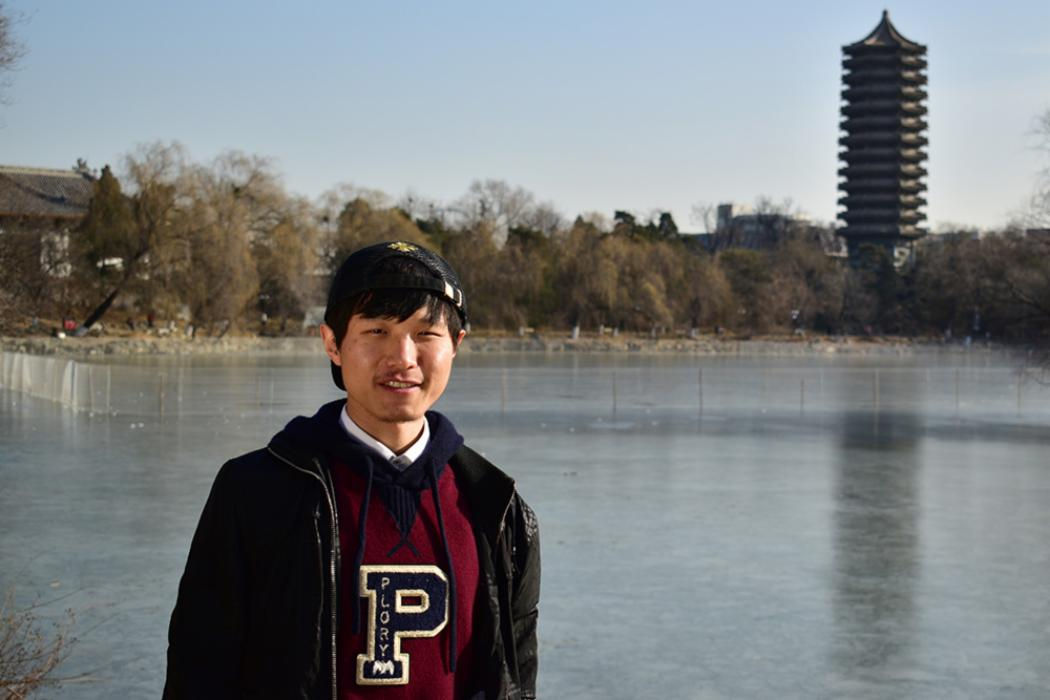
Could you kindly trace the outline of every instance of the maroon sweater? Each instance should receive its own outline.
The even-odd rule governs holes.
[[[401,491],[394,497],[373,479],[365,529],[365,547],[356,573],[360,538],[359,526],[364,495],[369,488],[367,469],[353,468],[336,459],[332,466],[339,519],[342,560],[338,640],[339,699],[372,698],[447,700],[471,697],[474,693],[471,647],[474,609],[479,579],[478,555],[466,499],[458,490],[452,469],[443,463],[439,469],[440,518],[428,477],[413,490]],[[359,631],[355,633],[353,601],[356,588],[359,605],[357,612]],[[408,516],[400,502],[415,500]],[[389,469],[388,465],[373,463],[373,470]],[[449,652],[455,638],[455,664]],[[452,609],[455,613],[455,636],[453,630]],[[454,587],[455,601],[449,599]],[[455,569],[449,570],[449,557]]]

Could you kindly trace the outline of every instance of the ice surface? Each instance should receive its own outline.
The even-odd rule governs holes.
[[[540,517],[543,546],[540,696],[551,698],[1034,698],[1050,696],[1050,463],[1050,390],[1020,377],[1005,357],[977,352],[966,356],[835,360],[544,355],[462,355],[440,410],[451,416],[470,443],[512,474]],[[214,474],[224,459],[262,445],[290,416],[337,397],[322,358],[158,358],[75,370],[93,385],[78,392],[79,409],[0,388],[0,586],[17,585],[21,602],[42,601],[45,616],[75,609],[77,644],[62,673],[87,677],[47,695],[58,698],[158,697],[163,676],[166,627],[190,537]]]

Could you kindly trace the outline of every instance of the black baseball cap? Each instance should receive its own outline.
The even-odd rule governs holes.
[[[463,325],[467,324],[467,316],[465,298],[458,276],[446,260],[439,255],[417,244],[401,241],[395,241],[376,244],[359,249],[346,258],[337,271],[330,287],[324,318],[327,325],[332,326],[332,316],[341,303],[354,296],[366,291],[399,289],[410,290],[425,290],[450,303],[457,313]],[[427,275],[383,272],[374,272],[384,260],[396,257],[411,259],[421,264],[431,274]],[[331,362],[332,378],[340,389],[345,390],[340,368]]]

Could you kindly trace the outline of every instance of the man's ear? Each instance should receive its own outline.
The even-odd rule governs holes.
[[[319,327],[321,339],[322,339],[326,353],[332,362],[338,366],[341,366],[341,359],[335,333],[327,324],[321,323]]]
[[[460,345],[466,336],[466,330],[461,329],[458,334],[453,343],[453,357],[458,351]]]

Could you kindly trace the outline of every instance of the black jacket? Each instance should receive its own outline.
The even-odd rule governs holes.
[[[327,461],[324,455],[277,435],[267,448],[228,461],[217,475],[194,536],[170,625],[165,700],[257,698],[331,700],[336,686],[336,619],[340,602],[338,518]],[[487,699],[536,697],[537,648],[536,633],[540,572],[538,529],[534,514],[517,493],[512,479],[465,445],[454,454],[449,463],[471,506],[481,577],[479,588],[485,603],[476,610],[477,667],[486,674],[481,681]]]

